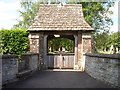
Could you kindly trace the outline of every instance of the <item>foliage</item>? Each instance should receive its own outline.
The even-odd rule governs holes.
[[[34,19],[37,14],[37,12],[39,8],[40,2],[33,2],[30,0],[21,0],[20,4],[21,2],[21,7],[22,9],[23,10],[19,11],[20,15],[20,18],[21,16],[23,20],[18,20],[19,23],[15,25],[14,24],[14,28],[28,28],[32,23]]]
[[[116,33],[112,33],[112,35],[110,35],[107,43],[107,44],[109,48],[112,44],[114,48],[118,48],[120,51],[120,32],[114,32]]]
[[[106,2],[81,2],[86,0],[65,0],[67,4],[82,4],[83,12],[85,20],[95,29],[95,32],[93,36],[93,39],[95,39],[93,43],[95,43],[95,45],[97,48],[98,49],[102,49],[100,50],[106,49],[109,45],[109,44],[107,45],[106,43],[108,38],[106,37],[110,36],[105,33],[109,30],[110,26],[111,24],[112,26],[112,22],[111,18],[107,17],[110,16],[107,14],[112,14],[112,11],[109,11],[109,8],[113,6],[114,4],[115,3],[110,0],[106,0]],[[41,4],[45,4],[49,3],[47,1],[49,0],[37,0],[33,2],[30,0],[21,0],[21,5],[22,9],[20,12],[19,10],[21,17],[24,19],[20,21],[19,22],[16,26],[15,24],[15,27],[26,28],[28,28],[32,23],[34,19],[37,14],[38,8],[39,10],[39,5]],[[60,3],[59,2],[60,0],[51,0],[52,4]],[[58,46],[56,42],[58,41],[52,40],[51,44],[52,43],[56,43],[54,44]],[[67,44],[69,48],[69,46],[67,43],[66,46]]]
[[[69,39],[62,38],[61,41],[61,43],[60,43],[62,47],[64,47],[66,51],[74,52],[73,51],[74,45],[74,41]]]
[[[108,30],[110,26],[111,24],[112,26],[112,22],[111,18],[108,17],[108,14],[112,14],[111,10],[110,12],[109,9],[110,7],[114,5],[114,2],[113,2],[109,0],[106,1],[108,2],[82,2],[78,0],[65,0],[68,5],[69,3],[72,4],[76,3],[77,4],[82,4],[84,16],[85,20],[96,30],[96,32],[102,31],[106,31],[106,29]],[[28,28],[32,23],[34,19],[37,14],[37,12],[39,8],[40,4],[47,4],[49,0],[37,0],[33,2],[32,0],[21,0],[21,5],[22,9],[20,12],[19,10],[21,17],[24,19],[20,21],[19,22],[17,25],[14,26],[17,27]],[[60,2],[60,0],[50,0],[52,4],[55,4]]]
[[[110,17],[108,17],[108,14],[112,14],[112,11],[109,11],[109,8],[115,3],[111,2],[105,2],[107,3],[98,2],[82,2],[83,11],[85,20],[96,30],[96,32],[106,31],[109,30],[110,25],[112,25],[112,21]]]
[[[58,50],[62,47],[63,48],[65,48],[65,50],[69,52],[73,52],[74,43],[73,40],[72,40],[65,38],[54,38],[48,41],[48,46],[51,47],[51,51],[53,52],[56,51],[60,51]]]
[[[96,46],[98,50],[102,51],[106,50],[106,49],[108,45],[107,46],[108,38],[109,38],[108,31],[107,32],[97,33],[95,37],[95,46]]]
[[[120,51],[120,32],[117,32],[113,33],[110,35],[108,31],[107,32],[97,33],[95,40],[97,42],[95,44],[98,50],[102,52],[103,51],[108,51],[112,45],[113,45],[113,46],[115,49],[115,51],[117,47]],[[116,53],[116,52],[117,51],[113,52]]]
[[[27,52],[28,48],[28,32],[26,32],[26,29],[15,29],[11,30],[0,30],[1,38],[1,44],[0,42],[1,45],[0,46],[2,47],[0,51],[2,52],[0,53],[7,54],[16,54],[21,55],[23,53]]]

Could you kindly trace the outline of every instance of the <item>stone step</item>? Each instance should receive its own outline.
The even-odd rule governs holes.
[[[33,70],[25,70],[16,74],[16,77],[20,79],[23,78],[25,78],[31,75],[32,71]]]
[[[82,70],[78,70],[70,69],[49,69],[44,71],[72,71],[83,72]]]

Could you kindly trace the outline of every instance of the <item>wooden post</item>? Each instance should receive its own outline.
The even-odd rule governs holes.
[[[59,63],[60,66],[60,70],[62,67],[62,54],[60,54],[60,65]]]
[[[78,33],[78,61],[82,60],[81,59],[82,51],[82,34],[79,30]]]
[[[46,69],[48,67],[47,64],[47,57],[46,59],[47,55],[47,36],[49,35],[44,35],[44,41],[43,45],[44,47],[43,48],[44,54],[43,61]]]
[[[74,47],[75,49],[74,53],[75,51],[74,62],[74,69],[76,69],[76,67],[78,59],[78,39],[77,35],[74,35],[75,41],[75,47]]]
[[[44,53],[43,50],[44,52],[43,47],[44,47],[43,44],[44,40],[43,37],[43,33],[41,31],[39,34],[39,57],[40,65],[40,69],[43,69],[43,58],[44,54],[43,56]]]

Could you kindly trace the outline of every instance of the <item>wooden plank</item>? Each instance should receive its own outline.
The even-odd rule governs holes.
[[[63,67],[61,68],[73,68],[74,64],[74,55],[70,56],[72,55],[67,55],[63,56],[64,58],[63,63]]]
[[[46,31],[45,33],[44,31],[44,35],[56,35],[54,34],[63,35],[77,35],[78,31],[70,31],[66,33],[66,31],[61,31],[63,32],[59,31],[51,31],[53,32],[49,31]]]
[[[54,67],[54,56],[47,56],[49,57],[48,60],[48,67]]]
[[[57,56],[54,56],[54,68],[57,68]]]
[[[47,61],[48,65],[47,63],[48,67],[53,68],[61,68],[59,67],[64,68],[74,68],[74,55],[51,55],[47,56],[48,61],[47,59]],[[63,59],[64,56],[64,61]]]
[[[58,68],[62,67],[61,64],[61,56],[58,56]]]

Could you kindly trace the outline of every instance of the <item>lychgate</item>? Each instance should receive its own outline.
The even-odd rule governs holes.
[[[40,5],[39,11],[33,23],[28,29],[29,33],[30,32],[29,36],[30,46],[30,52],[36,53],[40,53],[39,54],[40,65],[45,67],[47,69],[51,68],[66,69],[66,68],[73,69],[77,69],[83,71],[84,71],[84,66],[85,62],[83,56],[83,54],[87,52],[91,52],[92,45],[91,44],[91,33],[93,30],[89,24],[85,21],[82,10],[82,5],[80,4],[67,4],[62,6],[55,4],[45,5],[41,4],[43,5]],[[64,40],[67,40],[73,44],[70,46],[70,51],[65,50],[65,48],[60,45],[57,43],[60,43],[59,39],[60,40],[62,40],[64,37]],[[56,39],[57,46],[51,46],[50,41],[54,39]],[[55,49],[54,51],[53,48],[53,47],[59,47]],[[58,42],[57,40],[58,39]],[[67,44],[67,41],[66,42]]]

